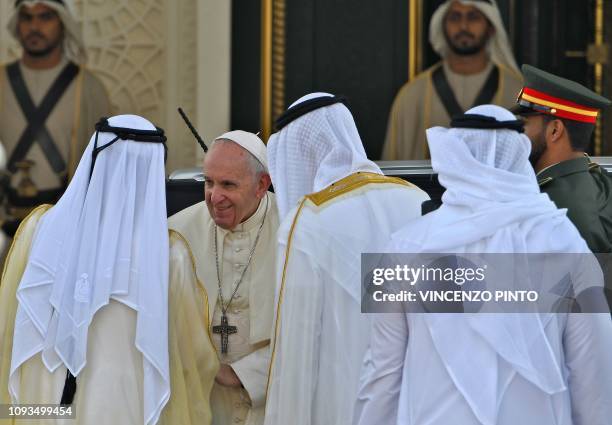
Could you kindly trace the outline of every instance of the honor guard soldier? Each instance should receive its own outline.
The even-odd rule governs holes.
[[[0,138],[3,142],[8,155],[7,174],[2,185],[7,199],[4,208],[2,229],[7,235],[12,236],[20,222],[37,205],[56,202],[65,190],[88,141],[90,131],[101,116],[109,116],[110,104],[104,87],[100,80],[84,67],[86,56],[80,26],[75,18],[72,0],[15,0],[12,13],[8,20],[8,31],[21,45],[22,53],[20,60],[0,66]]]
[[[559,208],[567,208],[567,214],[594,253],[612,253],[612,178],[603,168],[590,160],[586,153],[591,142],[591,138],[600,111],[612,102],[577,83],[546,72],[529,65],[523,65],[522,69],[524,77],[525,85],[518,97],[514,112],[525,120],[525,131],[532,143],[532,150],[530,160],[536,172],[541,191],[548,194]]]

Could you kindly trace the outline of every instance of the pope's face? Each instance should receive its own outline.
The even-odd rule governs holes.
[[[20,43],[27,54],[39,57],[46,56],[56,49],[61,48],[61,44],[63,39],[63,25],[59,16],[55,10],[43,4],[37,4],[31,7],[25,6],[21,7],[18,13],[18,17],[17,30]]]
[[[256,211],[260,201],[265,195],[270,183],[270,178],[268,174],[256,176],[249,163],[249,153],[234,142],[221,142],[213,145],[207,154],[204,163],[205,185],[205,200],[211,217],[219,227],[228,230],[233,230],[237,225],[246,220]]]
[[[452,51],[459,55],[473,55],[484,49],[490,37],[494,31],[492,26],[484,14],[477,8],[473,6],[467,6],[457,1],[453,1],[450,5],[444,20],[444,34],[448,44]]]

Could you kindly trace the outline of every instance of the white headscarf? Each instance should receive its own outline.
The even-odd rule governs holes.
[[[444,58],[447,54],[448,48],[447,41],[444,34],[444,19],[450,6],[454,1],[458,1],[467,6],[473,6],[482,12],[495,28],[495,33],[490,39],[487,47],[492,61],[497,64],[502,65],[514,71],[520,75],[520,72],[515,60],[512,50],[497,4],[494,0],[486,1],[470,0],[448,0],[439,7],[434,13],[430,22],[429,33],[430,42],[434,50],[440,57]]]
[[[63,4],[57,1],[41,0],[24,0],[18,7],[14,9],[7,26],[8,29],[15,39],[19,40],[17,28],[19,9],[24,6],[31,7],[37,4],[42,4],[56,11],[58,14],[64,26],[64,32],[63,51],[65,56],[70,60],[78,64],[84,64],[87,59],[81,28],[75,18],[73,0],[62,0]]]
[[[380,168],[367,157],[354,120],[348,108],[339,102],[310,112],[290,123],[279,132],[270,137],[267,148],[269,167],[278,205],[281,221],[303,196],[322,190],[332,183],[359,171],[383,174]],[[312,99],[333,96],[327,93],[312,93],[301,98],[292,104],[291,107]]]
[[[566,216],[566,211],[557,209],[547,195],[540,193],[535,174],[528,161],[531,144],[526,135],[510,130],[491,130],[435,127],[427,131],[433,170],[438,173],[440,183],[446,188],[441,208],[411,223],[394,235],[390,251],[408,253],[512,253],[517,261],[525,260],[520,253],[589,253],[586,244]],[[514,374],[518,373],[545,392],[553,394],[567,389],[553,342],[548,340],[545,329],[549,325],[554,326],[551,314],[524,313],[520,314],[427,314],[425,319],[437,351],[455,383],[479,420],[484,424],[495,424],[500,398]],[[494,117],[499,121],[508,121],[516,119],[510,112],[498,106],[481,105],[466,112]],[[502,358],[510,365],[512,373],[502,376],[497,375],[497,358]],[[521,282],[528,288],[529,282]]]
[[[114,299],[137,311],[136,337],[134,343],[143,356],[144,376],[144,414],[146,424],[156,423],[170,393],[168,347],[168,281],[169,253],[165,190],[164,149],[162,144],[119,140],[99,153],[90,179],[94,134],[64,195],[41,219],[36,231],[27,265],[17,292],[18,308],[16,316],[9,388],[12,397],[16,400],[20,383],[18,368],[31,357],[41,352],[43,362],[50,372],[64,364],[75,377],[86,367],[88,330],[96,312]],[[155,126],[143,118],[132,115],[122,115],[108,119],[110,126],[155,131]],[[116,137],[114,133],[98,133],[98,146],[104,146]]]

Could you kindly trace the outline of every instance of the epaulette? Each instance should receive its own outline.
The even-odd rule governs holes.
[[[382,183],[402,185],[408,187],[417,188],[414,185],[399,178],[385,176],[380,174],[365,172],[358,172],[342,179],[334,183],[320,191],[306,196],[306,198],[313,202],[316,206],[320,206],[329,201],[341,195],[359,188],[368,184],[378,184]]]
[[[589,172],[596,172],[601,173],[601,168],[599,164],[592,162],[591,161],[588,165],[588,168]]]
[[[554,180],[552,177],[545,177],[547,178],[539,179],[538,181],[538,185],[541,187],[549,183]]]

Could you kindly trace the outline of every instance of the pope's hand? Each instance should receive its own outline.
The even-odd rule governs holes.
[[[236,374],[231,366],[226,364],[221,364],[220,368],[217,374],[215,379],[217,383],[224,386],[238,388],[242,387],[242,383],[239,378]]]

